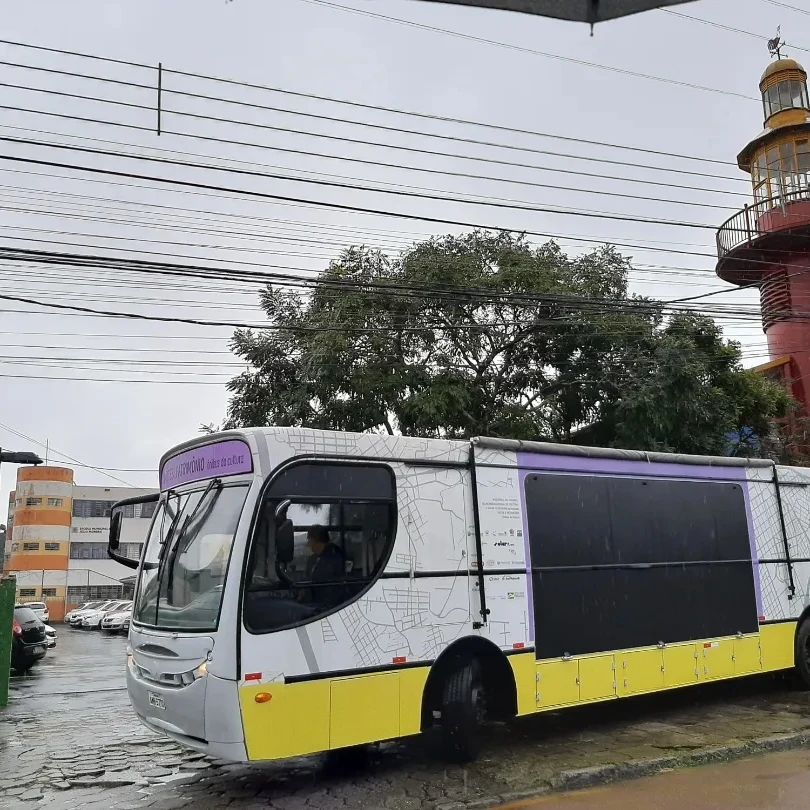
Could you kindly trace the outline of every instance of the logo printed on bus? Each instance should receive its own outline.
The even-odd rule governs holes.
[[[201,446],[181,453],[165,462],[160,472],[160,485],[163,490],[184,484],[212,478],[253,472],[252,455],[249,446],[242,440],[228,440]]]

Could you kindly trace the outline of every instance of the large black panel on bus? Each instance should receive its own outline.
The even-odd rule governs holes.
[[[541,658],[611,650],[757,631],[758,624],[745,501],[740,483],[585,475],[532,474],[526,477],[525,494],[532,563],[537,656]]]

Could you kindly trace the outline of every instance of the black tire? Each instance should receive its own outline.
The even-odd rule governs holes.
[[[795,644],[795,667],[802,688],[810,690],[810,617],[801,623],[797,632]]]
[[[462,662],[450,673],[445,682],[442,696],[441,721],[442,753],[450,761],[458,763],[469,762],[477,758],[481,745],[481,727],[485,718],[486,706],[480,665],[475,659]]]

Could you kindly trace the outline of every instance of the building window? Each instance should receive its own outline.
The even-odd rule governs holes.
[[[90,518],[97,517],[109,517],[115,501],[95,500],[73,500],[73,515],[76,517]]]
[[[763,100],[765,119],[783,110],[790,109],[808,109],[808,94],[806,82],[794,79],[790,79],[773,85],[763,92]]]
[[[151,519],[153,516],[157,505],[157,501],[152,501],[140,504],[140,518],[147,518]]]
[[[48,498],[47,503],[49,507],[61,507],[63,504],[63,498]]]
[[[67,591],[67,601],[72,604],[81,604],[93,600],[121,598],[123,596],[124,586],[120,584],[114,585],[92,586],[68,586]]]
[[[56,597],[57,593],[56,588],[42,588],[42,598],[49,597]]]
[[[40,542],[23,542],[23,551],[40,551]]]
[[[73,515],[76,517],[88,518],[103,517],[110,517],[112,508],[117,501],[93,500],[73,500]],[[154,511],[154,504],[144,504],[140,505],[132,504],[127,504],[119,509],[125,518],[144,517],[151,517]],[[149,507],[150,511],[146,514],[142,511],[136,515],[136,510],[139,506],[142,510]]]
[[[20,598],[28,598],[36,596],[36,589],[32,588],[21,588],[19,591]]]
[[[31,507],[40,506],[42,503],[42,497],[27,497],[26,500],[26,506]]]
[[[756,202],[761,203],[767,200],[774,200],[765,204],[765,209],[773,208],[796,199],[807,199],[810,195],[810,143],[806,137],[784,141],[758,153],[751,165],[751,170]]]
[[[44,545],[45,551],[60,551],[60,543],[56,542],[46,542]]]
[[[107,547],[107,543],[93,542],[73,542],[70,546],[70,559],[108,559]]]
[[[143,547],[143,543],[128,542],[130,543],[121,543],[119,549],[119,554],[129,559],[136,560],[140,560],[141,552]]]

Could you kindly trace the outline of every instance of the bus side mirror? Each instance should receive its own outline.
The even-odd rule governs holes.
[[[118,550],[120,543],[120,538],[123,516],[123,512],[119,510],[114,510],[111,515],[110,524],[108,546],[109,550],[114,551]]]
[[[121,545],[121,540],[125,511],[127,507],[139,505],[140,514],[144,515],[145,504],[157,504],[160,495],[156,494],[122,500],[114,504],[111,511],[108,541],[108,557],[129,568],[136,570],[139,566],[139,560],[119,555],[118,551]],[[154,513],[154,507],[148,512],[149,516]],[[133,509],[130,514],[134,513]]]

